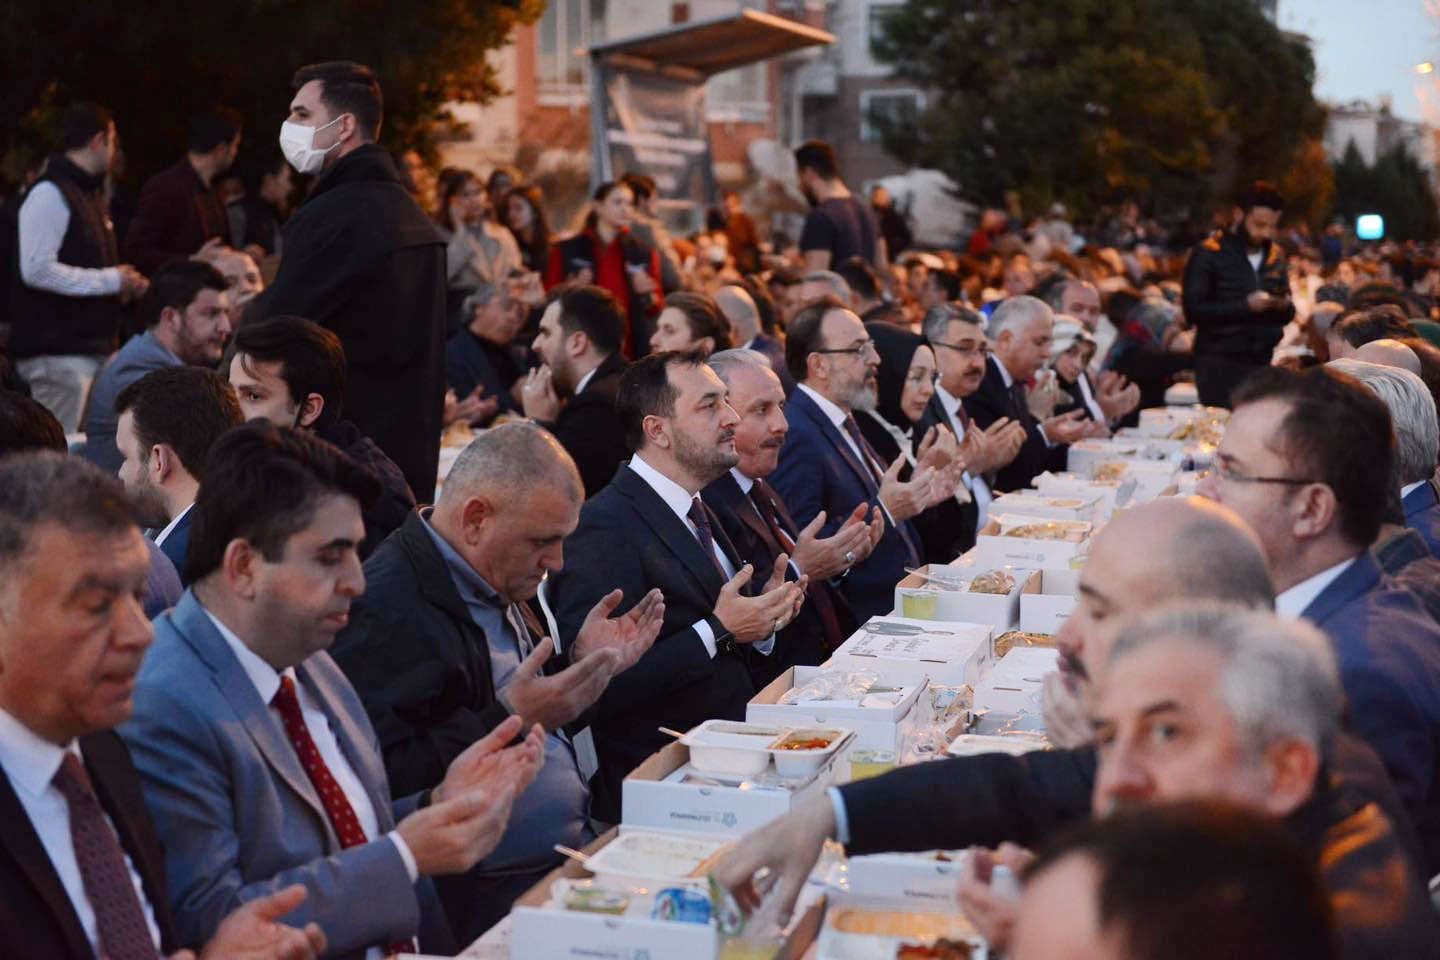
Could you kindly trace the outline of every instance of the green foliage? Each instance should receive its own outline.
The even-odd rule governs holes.
[[[1387,238],[1402,241],[1413,240],[1428,241],[1440,237],[1440,213],[1425,170],[1402,146],[1398,144],[1377,159],[1373,167],[1366,165],[1352,140],[1334,169],[1334,213],[1351,225],[1361,213],[1380,213],[1384,218]]]
[[[913,125],[875,119],[891,152],[906,162],[945,170],[971,200],[997,205],[1013,189],[1031,211],[1058,199],[1084,214],[1105,203],[1133,199],[1153,208],[1198,212],[1220,191],[1254,178],[1279,179],[1306,140],[1317,137],[1324,119],[1311,94],[1314,66],[1307,46],[1283,35],[1245,0],[1213,0],[1179,4],[1162,0],[1035,0],[1022,4],[991,0],[910,0],[887,19],[876,52],[900,77],[928,91],[927,108]]]
[[[329,0],[201,0],[195,3],[136,4],[122,0],[87,0],[61,4],[48,0],[8,0],[0,6],[0,155],[13,176],[16,151],[34,150],[57,108],[75,98],[93,99],[115,110],[131,173],[142,176],[174,161],[180,152],[187,113],[217,102],[236,108],[246,118],[245,140],[270,148],[288,107],[292,73],[303,64],[330,59],[351,59],[375,67],[384,89],[386,115],[381,137],[387,145],[414,144],[426,150],[449,121],[442,105],[458,97],[484,100],[499,92],[496,77],[484,55],[502,46],[516,22],[533,22],[543,10],[544,0]]]

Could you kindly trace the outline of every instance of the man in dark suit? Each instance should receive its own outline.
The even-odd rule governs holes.
[[[720,287],[714,294],[715,303],[731,324],[732,340],[737,346],[756,351],[764,355],[779,379],[788,398],[796,383],[786,367],[784,345],[778,340],[765,334],[762,329],[759,310],[753,297],[743,286],[733,284]]]
[[[919,469],[904,484],[897,478],[905,460],[899,456],[891,465],[880,462],[859,431],[852,410],[875,402],[878,355],[860,319],[835,297],[826,297],[805,306],[793,318],[787,341],[787,362],[798,384],[784,411],[789,427],[777,468],[769,479],[797,524],[807,528],[823,510],[827,517],[819,532],[831,536],[864,504],[883,517],[886,530],[870,556],[850,569],[841,587],[859,623],[893,610],[895,584],[922,561],[920,537],[908,519],[950,494],[934,469]]]
[[[621,599],[618,590],[600,599],[575,636],[558,636],[528,608],[548,574],[563,567],[563,540],[577,526],[584,492],[572,461],[552,436],[534,424],[518,421],[489,429],[461,452],[434,507],[417,512],[365,562],[366,593],[353,605],[350,624],[338,635],[332,655],[355,687],[376,730],[393,790],[400,795],[434,787],[457,756],[513,713],[546,729],[546,761],[537,780],[517,800],[516,813],[496,850],[465,875],[436,881],[458,940],[468,944],[509,910],[512,902],[558,863],[556,843],[578,849],[590,842],[588,778],[594,769],[581,759],[589,740],[579,719],[602,693],[613,674],[628,667],[655,641],[665,608],[656,589],[620,618],[607,617]]]
[[[532,348],[544,365],[529,374],[522,386],[524,414],[549,428],[579,467],[587,498],[599,492],[611,479],[628,454],[615,407],[616,392],[627,363],[619,350],[625,321],[615,297],[601,287],[588,285],[567,287],[546,306]]]
[[[966,410],[977,427],[985,430],[1004,416],[1024,426],[1026,434],[1025,442],[1012,462],[996,471],[994,489],[1005,492],[1028,488],[1037,474],[1047,470],[1064,471],[1070,443],[1099,432],[1095,423],[1083,421],[1083,411],[1076,410],[1041,421],[1030,411],[1026,397],[1026,383],[1049,361],[1054,313],[1042,300],[1023,295],[1006,299],[991,317],[988,333],[992,348],[983,380],[976,391],[963,399]]]
[[[776,571],[757,596],[744,595],[755,581],[753,568],[740,559],[719,521],[698,496],[701,490],[737,463],[733,433],[738,419],[725,400],[725,385],[708,366],[689,354],[661,353],[645,357],[626,370],[617,395],[617,411],[634,455],[602,492],[585,503],[577,530],[566,540],[567,566],[555,577],[551,596],[561,636],[574,636],[599,600],[618,588],[629,603],[658,588],[664,596],[664,621],[657,641],[632,667],[616,675],[596,706],[592,728],[600,766],[593,784],[595,817],[610,821],[619,820],[621,783],[627,773],[668,741],[657,726],[685,730],[709,718],[742,719],[754,689],[746,660],[772,654],[777,633],[793,620],[804,598],[805,580],[785,583],[786,555],[776,558]]]
[[[1440,726],[1440,630],[1413,594],[1384,577],[1368,551],[1395,496],[1393,435],[1389,410],[1377,396],[1350,377],[1326,367],[1301,374],[1268,367],[1255,372],[1231,394],[1234,410],[1216,455],[1215,468],[1198,490],[1235,510],[1260,533],[1279,592],[1275,608],[1282,617],[1307,619],[1329,635],[1351,710],[1352,729],[1379,754],[1417,826],[1434,871],[1440,871],[1440,748],[1434,733]]]
[[[146,800],[166,841],[167,887],[181,943],[201,942],[234,906],[289,881],[303,883],[310,895],[296,917],[321,924],[335,956],[360,958],[374,948],[414,950],[416,933],[432,953],[454,948],[426,877],[466,871],[499,842],[515,796],[533,780],[542,758],[542,735],[537,727],[516,747],[504,747],[523,731],[520,718],[511,718],[457,757],[433,791],[396,800],[390,792],[376,738],[356,694],[325,650],[346,622],[351,601],[365,586],[356,547],[363,536],[360,503],[375,496],[378,481],[336,449],[302,432],[258,422],[237,427],[215,445],[197,503],[189,566],[197,578],[178,606],[156,623],[156,642],[136,681],[134,715],[120,728],[144,783]]]
[[[976,532],[987,523],[989,505],[993,498],[990,486],[996,471],[1012,463],[1026,440],[1025,426],[1003,415],[982,429],[973,425],[963,401],[979,389],[986,375],[988,350],[984,332],[984,317],[958,304],[946,302],[930,307],[924,317],[923,332],[936,357],[937,385],[914,434],[923,437],[932,426],[951,430],[960,441],[966,468],[961,481],[970,493],[968,541],[973,546]],[[969,549],[962,540],[961,549]]]
[[[382,110],[380,84],[370,67],[338,60],[304,67],[295,74],[288,118],[282,129],[281,146],[292,166],[304,174],[318,174],[311,191],[284,227],[282,260],[275,280],[247,311],[257,317],[288,315],[306,317],[337,333],[348,360],[347,416],[400,467],[418,502],[431,501],[436,483],[445,389],[446,279],[445,243],[433,223],[411,198],[389,153],[378,144]]]
[[[701,492],[706,505],[716,514],[742,559],[753,566],[757,580],[768,581],[774,571],[775,558],[782,554],[790,556],[791,574],[808,576],[807,602],[793,623],[781,632],[776,650],[769,658],[751,658],[757,685],[764,685],[792,665],[820,665],[855,629],[854,617],[838,588],[839,579],[850,567],[866,559],[883,534],[883,521],[878,515],[867,524],[868,505],[857,506],[845,523],[830,537],[817,536],[825,518],[819,515],[803,530],[797,527],[786,506],[765,480],[775,470],[788,428],[783,388],[764,357],[754,350],[736,349],[714,354],[706,361],[728,387],[728,401],[740,419],[734,431],[738,463]]]
[[[119,481],[77,458],[46,452],[15,454],[0,464],[0,617],[0,821],[0,939],[8,956],[71,960],[91,960],[99,956],[152,959],[179,946],[167,896],[164,852],[126,748],[111,728],[130,716],[132,683],[151,640],[151,626],[139,607],[149,559]],[[325,949],[325,938],[313,924],[304,932],[275,922],[305,899],[304,888],[293,887],[251,901],[220,924],[202,957],[308,958]]]
[[[188,583],[186,560],[191,514],[210,449],[223,434],[244,420],[234,391],[223,377],[208,369],[181,365],[154,371],[123,389],[115,401],[118,418],[116,445],[124,458],[118,473],[142,511],[141,521],[152,527],[154,542],[174,565],[183,585]]]

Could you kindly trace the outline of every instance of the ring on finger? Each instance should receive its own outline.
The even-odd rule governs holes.
[[[855,562],[855,555],[853,551],[847,551],[844,558],[846,562],[846,567],[852,566]]]

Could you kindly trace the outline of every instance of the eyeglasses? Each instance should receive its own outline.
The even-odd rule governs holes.
[[[942,347],[956,352],[965,357],[972,357],[986,358],[990,351],[987,343],[982,342],[974,346],[968,346],[940,341],[928,341],[932,347]]]
[[[1293,486],[1299,486],[1323,482],[1311,479],[1301,478],[1255,476],[1237,470],[1225,460],[1217,458],[1213,463],[1212,472],[1215,476],[1228,482],[1274,484]]]
[[[865,339],[852,346],[844,348],[817,348],[810,352],[821,354],[848,354],[862,357],[868,353],[879,356],[878,351],[872,339]]]

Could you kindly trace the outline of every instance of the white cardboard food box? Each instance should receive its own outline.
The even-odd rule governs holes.
[[[1175,484],[1180,472],[1178,464],[1170,461],[1137,460],[1127,462],[1129,475],[1135,478],[1136,488],[1133,498],[1133,503],[1141,503],[1153,500],[1161,495]]]
[[[850,749],[896,751],[900,744],[900,729],[928,682],[918,682],[898,704],[885,707],[862,707],[858,702],[838,701],[820,701],[785,705],[777,701],[789,690],[810,680],[824,669],[839,668],[832,663],[822,667],[798,666],[787,670],[755,695],[746,706],[746,721],[791,726],[837,726],[855,731]],[[848,756],[842,756],[838,763],[848,763]]]
[[[1070,568],[1040,570],[1041,582],[1039,591],[1022,595],[1020,599],[1019,630],[1028,633],[1056,634],[1077,605],[1079,572]]]
[[[958,887],[968,853],[963,851],[945,852],[946,860],[937,859],[935,854],[905,854],[887,853],[848,857],[846,861],[846,886],[851,897],[867,900],[898,901],[914,908],[946,913],[959,911]]]
[[[662,748],[625,777],[622,786],[623,823],[628,826],[719,835],[738,838],[789,812],[791,808],[819,794],[834,782],[835,771],[848,749],[837,750],[814,777],[797,790],[753,785],[714,785],[683,782],[687,774],[710,781],[718,775],[693,770],[689,765],[689,749],[677,741]]]
[[[1047,496],[1060,497],[1093,494],[1099,498],[1096,507],[1096,520],[1102,522],[1108,520],[1116,508],[1127,506],[1135,490],[1135,480],[1127,476],[1115,481],[1097,481],[1072,473],[1052,473],[1047,471],[1036,476],[1034,483],[1038,492]]]
[[[976,565],[993,567],[1012,566],[1031,570],[1068,566],[1071,560],[1083,553],[1088,545],[1086,541],[1033,539],[1000,535],[999,515],[992,512],[988,524],[978,532],[975,548],[965,556],[971,557]]]
[[[988,667],[990,642],[996,630],[988,624],[940,620],[921,620],[895,616],[873,617],[840,646],[827,664],[849,670],[872,670],[888,682],[897,685],[923,682],[926,678],[937,685],[952,686],[977,682]]]
[[[975,690],[974,702],[976,710],[987,710],[997,714],[1010,715],[1022,712],[1039,713],[1039,696],[1045,675],[1058,669],[1059,650],[1053,648],[1031,647],[1015,647],[999,660],[986,678]]]
[[[1083,492],[1077,491],[1064,494],[1046,494],[1039,491],[1020,491],[1003,494],[995,498],[989,508],[992,515],[1010,513],[1059,520],[1093,522],[1103,518],[1099,516],[1100,504],[1103,498],[1099,492],[1087,488]]]
[[[1146,441],[1142,438],[1118,439],[1117,438],[1081,440],[1069,446],[1067,453],[1067,471],[1086,477],[1092,477],[1095,465],[1102,462],[1120,460],[1128,460],[1144,459]]]
[[[901,591],[912,589],[933,589],[937,596],[934,620],[986,624],[998,633],[1011,629],[1019,620],[1022,594],[1038,592],[1040,585],[1038,571],[1011,569],[1006,571],[1015,578],[1016,585],[1008,595],[978,593],[940,588],[917,574],[909,574],[897,584],[895,598],[895,616],[901,616],[904,611]],[[959,576],[967,580],[978,574],[987,573],[989,569],[962,561],[951,564],[941,565],[932,564],[919,568],[924,573]]]

